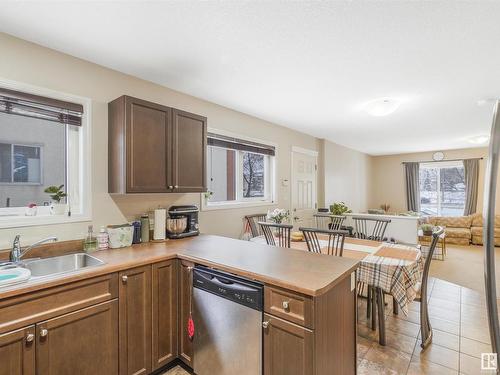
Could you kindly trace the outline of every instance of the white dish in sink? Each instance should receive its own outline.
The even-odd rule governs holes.
[[[11,268],[0,270],[0,288],[2,287],[24,282],[29,280],[31,276],[31,271],[27,269],[19,267],[14,267],[16,268]]]

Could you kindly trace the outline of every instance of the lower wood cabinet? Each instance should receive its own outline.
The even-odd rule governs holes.
[[[193,344],[188,335],[187,330],[187,326],[189,317],[192,294],[192,270],[195,264],[184,261],[180,261],[179,274],[179,350],[179,356],[181,360],[189,366],[193,368]]]
[[[264,354],[263,358],[264,364],[264,375],[313,375],[313,348],[314,346],[313,331],[290,322],[265,314],[264,315]]]
[[[119,272],[119,278],[120,283],[119,290],[119,364],[120,374],[123,375],[133,374],[137,375],[142,374],[149,374],[152,370],[152,356],[151,352],[152,342],[152,311],[151,288],[151,266],[150,265]]]
[[[167,364],[176,358],[178,353],[177,337],[178,327],[177,276],[177,260],[172,260],[153,264],[152,267],[152,363],[153,371]]]
[[[10,332],[0,335],[0,375],[35,375],[35,326],[31,324],[31,326]]]
[[[117,301],[113,300],[42,322],[36,325],[36,373],[45,375],[58,374],[118,374],[118,310]]]

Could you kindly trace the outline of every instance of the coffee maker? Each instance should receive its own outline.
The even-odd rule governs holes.
[[[199,231],[198,214],[199,210],[196,205],[180,205],[178,206],[171,206],[168,211],[169,219],[167,219],[167,234],[168,238],[173,239],[182,238],[186,237],[199,235]],[[186,225],[185,229],[181,231],[177,230],[169,230],[169,220],[173,221],[177,221],[186,217]]]

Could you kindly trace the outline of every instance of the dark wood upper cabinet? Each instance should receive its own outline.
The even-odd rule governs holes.
[[[172,170],[174,187],[175,192],[201,192],[206,191],[206,154],[207,132],[207,118],[175,109],[173,109],[173,139],[174,143],[173,150],[173,166]]]
[[[33,325],[26,328],[13,331],[0,335],[0,375],[35,375],[35,326]]]
[[[36,374],[94,374],[109,375],[118,374],[118,300],[112,300],[36,324]]]
[[[201,192],[206,190],[205,168],[207,127],[207,121],[205,117],[174,109],[158,104],[127,96],[121,96],[108,105],[108,153],[108,192],[113,193],[156,193],[179,192]]]
[[[172,361],[177,357],[177,327],[178,323],[177,319],[178,315],[177,292],[177,260],[171,260],[158,263],[152,264],[152,318],[153,322],[152,333],[152,362],[153,371],[162,367]]]
[[[133,374],[135,375],[151,373],[152,351],[151,353],[152,339],[152,313],[151,290],[151,265],[119,272],[120,281],[119,294],[119,338],[120,360],[120,375],[126,375]]]

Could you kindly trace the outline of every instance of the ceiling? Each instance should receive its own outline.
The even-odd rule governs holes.
[[[333,1],[329,2],[239,1],[174,2],[118,1],[35,1],[3,1],[0,14],[0,31],[223,105],[248,114],[374,155],[468,147],[478,147],[467,140],[471,137],[489,133],[493,106],[490,101],[480,107],[477,100],[500,97],[500,47],[497,51],[500,29],[500,2],[397,2]],[[373,117],[361,110],[364,103],[380,97],[393,97],[403,101],[397,111],[385,117]]]

